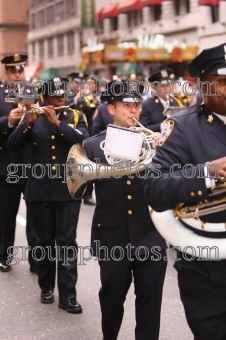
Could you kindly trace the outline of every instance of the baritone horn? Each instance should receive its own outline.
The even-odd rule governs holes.
[[[225,245],[226,233],[226,222],[217,223],[209,222],[204,222],[201,217],[215,213],[225,211],[226,207],[226,178],[222,178],[216,181],[216,186],[209,189],[209,198],[195,204],[190,204],[181,203],[177,205],[175,209],[162,212],[151,211],[151,217],[156,227],[160,233],[170,244],[183,250],[190,255],[195,256],[200,256],[200,249],[202,252],[202,256],[208,259],[226,259],[226,249]],[[210,252],[214,250],[214,254]],[[213,254],[214,258],[211,257]]]
[[[150,141],[153,142],[152,138],[147,138],[155,133],[154,132],[145,128],[144,126],[129,128],[121,128],[118,126],[113,125],[113,128],[126,130],[132,133],[134,128],[136,129],[136,132],[142,133],[143,141],[138,161],[130,161],[130,160],[117,157],[106,157],[107,163],[111,165],[103,164],[98,164],[88,159],[84,148],[79,144],[73,145],[69,152],[66,163],[67,183],[69,192],[74,199],[81,199],[85,194],[88,184],[98,179],[100,179],[119,176],[120,177],[140,172],[146,169],[151,163],[154,152],[150,145]],[[104,151],[104,141],[99,145]],[[108,127],[112,127],[111,123]]]

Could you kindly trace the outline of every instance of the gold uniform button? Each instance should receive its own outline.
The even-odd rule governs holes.
[[[35,142],[32,144],[36,145],[38,143]]]
[[[2,147],[0,147],[0,150],[2,150]]]
[[[51,148],[54,149],[56,148],[53,144]]]
[[[197,194],[197,195],[201,196],[203,194],[202,191],[198,191]]]
[[[131,215],[132,214],[132,210],[128,210],[128,214]]]
[[[56,166],[52,166],[52,170],[56,170]]]
[[[128,200],[131,200],[133,198],[131,197],[133,196],[129,195],[127,196]]]
[[[52,159],[55,160],[56,158],[56,156],[52,156]]]
[[[190,196],[194,197],[196,195],[194,194],[196,193],[192,192],[191,191]]]
[[[55,135],[52,135],[51,138],[54,139],[55,139]]]
[[[99,222],[97,226],[100,227],[101,225]]]
[[[127,185],[131,185],[131,181],[129,180],[127,180]]]

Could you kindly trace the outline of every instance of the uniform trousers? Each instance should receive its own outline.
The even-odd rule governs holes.
[[[123,317],[124,311],[123,305],[126,299],[126,296],[133,279],[135,291],[135,313],[136,317],[135,340],[157,340],[159,337],[161,304],[162,298],[162,292],[166,268],[166,262],[163,258],[166,253],[162,251],[162,259],[158,261],[153,261],[150,256],[144,261],[134,258],[134,261],[124,258],[119,261],[112,260],[108,261],[99,261],[101,282],[102,286],[99,292],[99,296],[102,315],[102,329],[105,340],[116,340],[119,332]]]
[[[194,336],[194,340],[226,340],[226,283],[222,284],[211,280],[209,276],[203,274],[197,271],[185,268],[183,268],[178,270],[178,281],[180,292],[181,300],[184,306],[185,311],[188,324]]]
[[[16,183],[8,183],[5,176],[0,176],[0,262],[6,263],[8,256],[11,252],[7,253],[8,248],[14,245],[15,234],[16,226],[16,218],[20,204],[21,196],[25,189],[26,183],[26,179],[21,179]],[[31,212],[27,208],[27,214],[26,233],[28,244],[31,248],[31,250],[36,246],[37,242],[37,236],[34,229],[33,225],[32,216]],[[36,261],[32,258],[30,250],[28,259],[31,267],[36,267]],[[24,244],[19,246],[25,246]]]
[[[81,202],[82,201],[29,201],[28,203],[35,220],[34,226],[39,238],[37,250],[35,255],[38,260],[38,280],[41,290],[45,292],[53,291],[55,286],[56,268],[57,263],[57,281],[59,294],[59,298],[65,301],[71,299],[76,298],[76,291],[75,287],[77,280],[77,251],[76,232]]]

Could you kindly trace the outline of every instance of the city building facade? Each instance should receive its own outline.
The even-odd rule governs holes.
[[[126,73],[141,73],[145,76],[159,68],[164,67],[169,67],[173,69],[178,77],[187,77],[187,63],[195,57],[202,49],[226,42],[226,0],[126,0],[122,1],[116,0],[99,0],[96,12],[98,24],[97,27],[95,41],[97,41],[97,51],[94,51],[94,45],[90,42],[83,52],[86,62],[92,63],[94,70],[96,66],[102,73],[107,72],[110,77],[115,73],[121,74]],[[102,48],[101,53],[98,49]]]
[[[41,73],[42,78],[47,78],[53,75],[64,76],[79,68],[106,78],[111,79],[114,74],[123,75],[129,75],[133,73],[146,77],[151,73],[162,67],[169,67],[173,69],[178,77],[187,78],[187,62],[191,61],[203,48],[207,48],[226,41],[226,0],[80,0],[30,0],[30,12],[29,16],[30,22],[27,39],[29,59],[29,65],[35,68],[42,65],[43,69]],[[95,25],[91,27],[84,27],[81,21],[82,7],[88,8],[91,4],[95,4]]]
[[[4,56],[16,53],[27,53],[27,45],[26,41],[28,30],[29,17],[28,13],[29,5],[29,0],[17,1],[19,0],[0,0],[0,58],[1,60]],[[4,66],[0,63],[0,81],[4,80]]]

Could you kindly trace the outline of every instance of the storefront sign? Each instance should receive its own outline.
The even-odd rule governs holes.
[[[139,35],[137,36],[138,44],[137,42],[137,47],[141,48],[145,48],[156,49],[163,48],[169,53],[171,53],[173,51],[174,47],[178,47],[182,49],[184,49],[186,48],[186,44],[184,41],[180,43],[175,39],[171,42],[166,42],[165,40],[165,36],[160,34],[155,34],[157,35]]]
[[[93,39],[89,39],[87,43],[87,46],[86,46],[82,48],[82,52],[93,52],[103,50],[105,45],[102,43],[98,43],[97,39],[95,38]]]
[[[95,27],[95,1],[93,0],[81,0],[81,26],[84,27]]]

